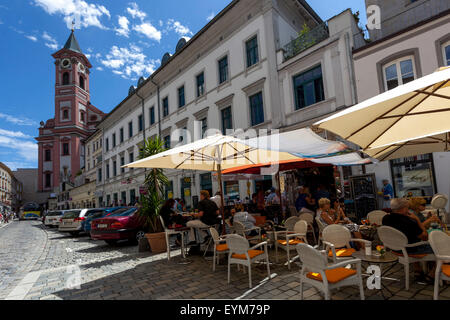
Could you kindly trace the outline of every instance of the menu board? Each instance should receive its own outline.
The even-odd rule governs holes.
[[[376,186],[375,174],[365,174],[363,175],[353,176],[349,177],[352,193],[352,197],[354,201],[355,208],[356,218],[358,222],[365,217],[366,217],[369,212],[377,209]]]

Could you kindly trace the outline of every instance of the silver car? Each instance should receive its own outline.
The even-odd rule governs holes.
[[[59,222],[65,211],[49,211],[45,216],[43,220],[44,220],[44,225],[47,226],[52,227],[59,226]]]
[[[84,231],[84,224],[87,216],[94,213],[103,211],[105,209],[100,209],[94,208],[96,209],[75,209],[66,211],[61,218],[59,225],[58,231],[63,232],[69,232],[70,234],[75,236]]]

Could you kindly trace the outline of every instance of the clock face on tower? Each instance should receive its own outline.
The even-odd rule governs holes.
[[[78,66],[78,71],[82,73],[86,72],[85,71],[85,66],[81,63],[79,63]]]
[[[67,69],[71,67],[71,63],[70,59],[66,58],[61,61],[61,66],[63,69]]]

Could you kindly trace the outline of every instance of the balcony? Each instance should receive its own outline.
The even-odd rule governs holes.
[[[304,28],[299,34],[299,37],[293,40],[284,47],[284,61],[289,59],[306,50],[316,44],[328,38],[329,34],[327,23],[323,23],[310,30]]]

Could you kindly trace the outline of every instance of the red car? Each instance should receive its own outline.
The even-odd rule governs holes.
[[[117,214],[113,214],[109,216],[92,220],[90,234],[92,239],[99,240],[105,240],[108,244],[112,245],[116,244],[120,240],[129,240],[129,241],[137,244],[139,240],[145,236],[144,225],[144,221],[140,215],[139,217],[137,208],[130,208]]]

